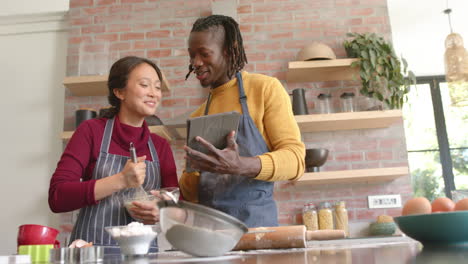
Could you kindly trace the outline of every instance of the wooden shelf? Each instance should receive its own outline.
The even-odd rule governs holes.
[[[398,178],[409,174],[409,167],[393,167],[391,168],[380,168],[366,169],[354,170],[332,171],[321,172],[305,173],[298,181],[298,182],[310,184],[326,184],[343,183],[366,182],[381,182],[394,180]]]
[[[300,115],[295,116],[297,122],[302,133],[303,132],[335,131],[340,130],[366,129],[373,128],[380,128],[387,127],[402,120],[402,110],[387,110],[385,111],[371,111],[351,112],[327,114],[322,114]]]
[[[359,69],[350,67],[351,63],[358,60],[354,58],[348,58],[344,59],[325,60],[307,61],[295,61],[289,62],[287,76],[287,82],[317,82],[324,81],[347,80],[355,80],[359,78]]]
[[[108,75],[87,75],[85,76],[73,76],[65,77],[63,84],[66,87],[76,96],[108,96],[108,90],[107,83]],[[170,88],[167,80],[163,73],[163,78],[162,91],[169,91]]]
[[[155,133],[171,142],[172,138],[171,134],[165,126],[149,126],[149,128],[150,132]],[[61,139],[64,140],[69,140],[73,134],[75,132],[73,131],[64,131],[63,133],[62,131]]]

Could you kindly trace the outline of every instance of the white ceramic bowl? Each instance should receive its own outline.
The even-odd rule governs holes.
[[[157,235],[157,227],[154,225],[145,225],[138,223],[134,222],[129,225],[123,226],[115,226],[105,227],[105,230],[110,234],[113,239],[117,241],[121,249],[121,254],[126,255],[144,255],[148,253],[151,243],[155,239]]]

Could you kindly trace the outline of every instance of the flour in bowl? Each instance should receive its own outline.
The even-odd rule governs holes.
[[[110,228],[110,232],[113,237],[129,237],[133,236],[150,235],[155,235],[157,234],[153,229],[151,226],[148,226],[138,222],[132,222],[126,226],[120,227],[114,227]]]

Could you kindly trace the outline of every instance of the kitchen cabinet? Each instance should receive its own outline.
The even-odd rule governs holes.
[[[386,111],[373,111],[351,112],[328,114],[319,114],[295,116],[297,122],[300,128],[301,132],[313,132],[380,128],[384,128],[402,120],[402,110],[388,110]],[[359,76],[359,69],[351,66],[352,63],[358,60],[354,58],[344,58],[346,59],[303,61],[292,61],[288,63],[287,82],[316,82],[346,80],[358,80]],[[298,182],[313,184],[343,183],[360,182],[369,182],[390,181],[402,176],[409,175],[409,167],[391,167],[389,168],[379,168],[352,170],[305,173]]]

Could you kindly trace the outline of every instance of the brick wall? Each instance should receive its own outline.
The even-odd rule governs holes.
[[[197,17],[211,14],[211,0],[70,0],[69,18],[71,26],[67,62],[67,75],[80,75],[105,73],[113,61],[123,56],[132,54],[153,59],[161,66],[171,84],[171,91],[163,93],[163,100],[157,114],[165,120],[194,109],[207,97],[195,78],[183,81],[188,68],[187,37],[193,23]],[[387,38],[391,35],[386,0],[237,0],[237,11],[249,63],[245,70],[277,77],[288,91],[297,88],[305,88],[309,111],[315,113],[315,98],[321,92],[331,92],[335,99],[344,91],[353,91],[358,95],[359,81],[340,81],[290,84],[285,81],[288,62],[294,60],[298,51],[304,46],[314,41],[321,41],[332,47],[338,57],[346,57],[342,45],[346,32],[377,32]],[[406,148],[402,123],[397,123],[389,128],[364,130],[312,133],[302,134],[307,147],[325,147],[330,149],[330,156],[322,170],[333,170],[401,166],[407,166]],[[280,224],[293,224],[302,222],[300,215],[303,203],[311,202],[346,200],[352,221],[370,221],[382,213],[397,215],[400,210],[367,210],[367,194],[402,194],[405,201],[411,194],[410,177],[403,177],[393,182],[376,184],[313,185],[288,183],[277,183],[275,194],[280,210]],[[74,130],[74,111],[80,107],[98,108],[106,105],[106,97],[74,97],[67,91],[65,113],[65,130]],[[179,171],[182,169],[183,141],[174,141],[173,148]]]

